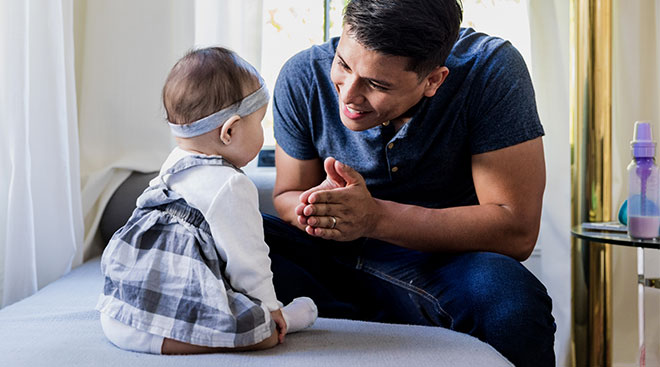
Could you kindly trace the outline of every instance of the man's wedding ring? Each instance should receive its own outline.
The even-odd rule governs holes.
[[[337,223],[337,219],[333,216],[331,216],[332,224],[330,228],[330,229],[334,229]]]

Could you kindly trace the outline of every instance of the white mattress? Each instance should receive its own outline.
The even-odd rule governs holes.
[[[399,367],[414,366],[490,366],[513,366],[490,346],[472,337],[442,328],[385,324],[320,318],[312,328],[304,332],[288,335],[285,343],[270,350],[255,352],[186,356],[157,356],[124,351],[115,347],[104,338],[99,321],[99,316],[94,307],[104,284],[99,269],[99,258],[84,264],[31,297],[0,310],[0,367],[23,366],[192,366],[395,366]]]

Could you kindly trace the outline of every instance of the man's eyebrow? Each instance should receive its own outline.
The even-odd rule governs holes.
[[[391,87],[392,85],[391,83],[373,78],[364,77],[361,79],[364,79],[376,84],[380,85],[384,87]],[[350,69],[350,68],[338,51],[335,52],[337,56],[342,62],[345,65]]]

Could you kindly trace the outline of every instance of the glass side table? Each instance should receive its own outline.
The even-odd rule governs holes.
[[[639,349],[638,362],[639,366],[660,366],[660,240],[656,239],[650,240],[635,239],[628,236],[626,227],[616,222],[589,222],[573,227],[571,231],[572,235],[585,241],[632,247],[637,248],[638,299],[639,341]]]

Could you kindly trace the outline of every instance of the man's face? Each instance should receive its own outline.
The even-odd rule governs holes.
[[[340,114],[342,122],[346,127],[354,131],[361,131],[366,130],[388,121],[395,119],[419,102],[423,95],[428,93],[428,84],[426,80],[420,81],[417,74],[411,71],[405,71],[408,59],[401,56],[391,56],[367,49],[359,43],[349,34],[345,28],[340,39],[333,62],[331,70],[331,78],[338,93]]]

